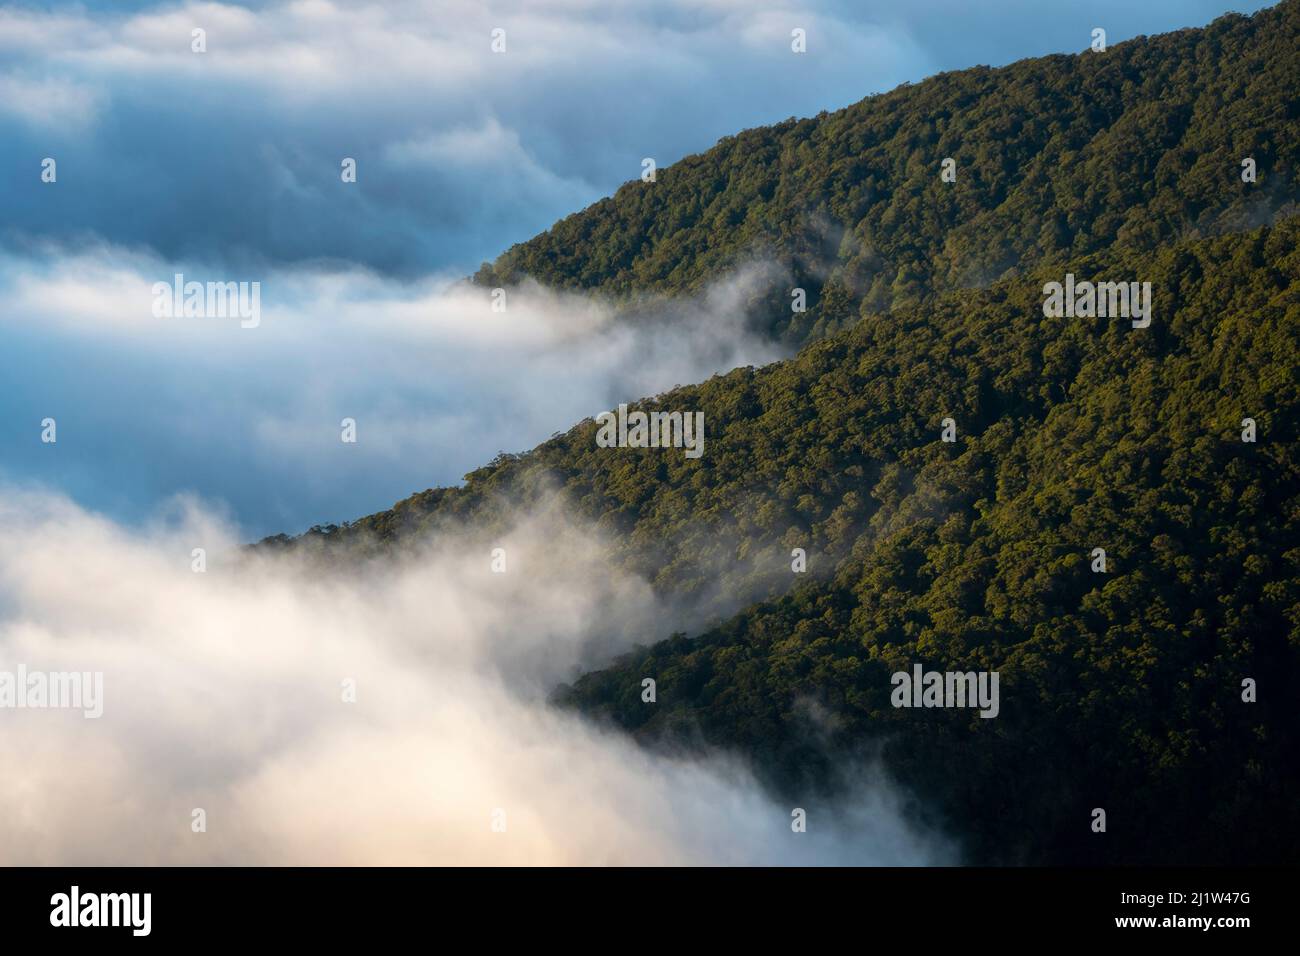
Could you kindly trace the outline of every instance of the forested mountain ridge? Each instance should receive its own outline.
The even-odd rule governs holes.
[[[1138,257],[1112,250],[1066,264],[1079,277],[1141,278],[1155,289],[1152,326],[1135,330],[1125,318],[1049,318],[1043,314],[1043,284],[1062,278],[1055,267],[875,317],[763,369],[740,369],[639,405],[703,410],[709,433],[706,455],[692,462],[677,450],[598,448],[591,420],[522,456],[506,456],[468,476],[464,488],[426,491],[388,512],[307,540],[379,549],[465,519],[490,532],[558,493],[575,514],[611,530],[617,566],[646,574],[665,596],[682,599],[705,587],[771,597],[698,636],[667,639],[561,689],[556,700],[623,726],[654,746],[719,746],[749,757],[775,791],[802,804],[842,786],[838,773],[883,749],[883,763],[946,829],[962,834],[967,859],[985,862],[1294,860],[1300,836],[1300,503],[1300,216],[1268,228],[1178,244]],[[890,674],[914,663],[950,670],[997,670],[1003,705],[996,721],[967,711],[899,711],[889,706]],[[1109,813],[1110,838],[1091,833],[1088,814],[1098,806]],[[790,551],[807,551],[810,574],[792,573]],[[655,706],[640,700],[647,675],[659,683]],[[941,419],[956,421],[957,442],[940,441]],[[1241,700],[1246,677],[1260,685],[1257,703]],[[1105,574],[1089,568],[1098,546],[1108,553]],[[1257,442],[1242,442],[1244,418],[1255,419]]]
[[[1300,4],[1290,0],[1248,18],[1230,14],[1205,27],[1128,41],[1102,51],[1031,59],[996,69],[980,67],[935,76],[834,112],[742,132],[657,172],[655,183],[634,182],[484,265],[475,278],[481,286],[507,286],[528,275],[545,285],[627,296],[695,292],[730,269],[755,258],[774,260],[790,271],[793,285],[807,290],[812,309],[792,314],[789,285],[770,289],[754,305],[760,327],[799,345],[871,313],[1111,247],[1143,252],[1168,241],[1254,227],[1295,202],[1300,153],[1300,106],[1294,90],[1300,71]],[[1249,156],[1258,165],[1258,183],[1242,183],[1240,162]],[[941,160],[955,159],[956,182],[941,182]]]
[[[660,211],[678,209],[671,197],[698,186],[694,178],[674,179],[673,172],[713,168],[730,156],[738,162],[752,156],[745,177],[718,167],[713,178],[715,202],[746,206],[754,177],[778,177],[784,195],[790,194],[788,221],[762,203],[764,217],[790,243],[813,242],[826,220],[814,223],[796,213],[796,186],[814,196],[855,190],[848,168],[868,169],[857,159],[833,160],[826,150],[813,149],[814,130],[824,143],[831,130],[839,130],[835,142],[850,140],[861,123],[900,131],[928,114],[918,106],[934,97],[951,123],[977,130],[992,120],[1052,130],[1007,169],[1028,160],[1027,177],[1051,185],[1057,176],[1082,177],[1038,197],[1080,196],[1056,212],[1076,220],[1077,233],[1069,244],[1083,250],[1022,255],[1018,269],[1055,281],[1092,251],[1116,250],[1107,261],[1122,265],[1139,230],[1121,230],[1122,221],[1143,222],[1143,208],[1164,209],[1163,223],[1186,222],[1175,210],[1196,209],[1196,218],[1205,220],[1207,209],[1225,210],[1212,222],[1215,230],[1254,225],[1295,211],[1300,191],[1294,172],[1300,102],[1293,89],[1300,65],[1300,0],[1289,1],[1248,18],[1229,14],[1205,28],[1131,41],[1098,53],[1027,60],[999,70],[977,69],[942,75],[818,118],[749,131],[735,138],[779,136],[797,155],[798,163],[774,162],[776,153],[725,148],[732,140],[661,172],[658,183],[630,183],[615,196],[560,222],[550,231],[511,249],[499,261],[489,281],[525,273],[545,283],[626,291],[633,288],[669,291],[690,286],[694,280],[668,280],[688,272],[702,281],[726,268],[718,257],[745,258],[755,246],[745,229],[716,229],[708,222],[684,235],[661,224]],[[542,466],[566,485],[585,475],[572,489],[584,513],[629,538],[629,547],[637,550],[675,530],[688,516],[661,502],[666,489],[687,480],[706,487],[727,477],[714,474],[707,454],[702,464],[685,463],[668,456],[635,476],[637,456],[602,457],[579,427],[523,455],[508,454],[466,476],[465,487],[429,489],[339,530],[330,525],[307,534],[307,541],[360,539],[359,530],[382,540],[428,528],[441,515],[475,515],[491,495],[504,490],[512,500],[521,494],[520,470]],[[1103,104],[1135,104],[1139,90],[1170,97],[1132,106],[1147,115],[1167,112],[1167,103],[1196,101],[1197,135],[1260,146],[1251,156],[1258,164],[1259,182],[1242,183],[1239,150],[1218,146],[1208,153],[1191,149],[1142,154],[1142,162],[1161,175],[1134,176],[1134,157],[1121,149],[1110,155],[1102,139],[1089,146],[1095,129],[1106,137],[1117,133]],[[959,163],[957,184],[939,183],[937,162],[926,161],[927,176],[907,180],[907,189],[887,195],[890,205],[870,207],[888,220],[886,242],[916,242],[906,216],[930,216],[932,228],[971,229],[967,220],[992,221],[972,199],[985,175],[963,178]],[[602,271],[590,254],[596,234],[628,236],[625,212],[634,201],[644,212],[646,227],[676,238],[658,244],[655,259],[674,258],[677,264],[662,280],[635,280],[634,270]],[[751,382],[754,370],[738,369],[670,399],[676,407],[715,395],[727,397],[707,412],[710,445],[732,418],[745,416],[754,404],[750,398],[735,398],[737,385]],[[1061,77],[1090,78],[1091,86],[1076,86],[1097,101],[1082,133],[1044,109],[1041,122],[1029,119],[1052,100],[1028,92],[1049,90]],[[867,296],[857,300],[843,285],[842,314],[829,322],[828,301],[793,319],[785,289],[778,294],[780,310],[788,321],[817,324],[816,337],[858,322],[860,312],[879,320]],[[829,497],[838,501],[841,475],[819,475],[812,469],[801,478],[805,524],[812,526],[827,517],[820,508]],[[1080,141],[1076,160],[1055,171],[1035,162],[1068,141]],[[1029,195],[1012,177],[995,194],[1004,198],[1001,215],[1024,222],[1006,201],[1029,202]],[[731,497],[706,500],[702,517],[746,513],[746,504]],[[893,148],[907,149],[909,138],[861,147],[885,163],[897,162]],[[980,93],[946,100],[962,77],[981,82]],[[1168,89],[1175,78],[1195,89],[1214,89],[1216,95],[1204,103],[1189,92]],[[637,568],[670,578],[675,563],[646,559]],[[831,410],[833,402],[795,408],[802,421]],[[989,244],[982,240],[966,248],[970,256],[985,255]],[[616,469],[637,485],[636,491],[622,490]],[[760,461],[756,475],[773,473],[773,463]],[[1131,148],[1142,148],[1130,121]],[[769,445],[756,451],[760,457],[780,450]],[[1189,228],[1179,239],[1195,238],[1197,230]],[[818,351],[829,368],[835,356]],[[1086,153],[1087,175],[1078,171]],[[836,171],[832,190],[828,162]],[[571,249],[566,260],[558,247]],[[1135,203],[1124,201],[1134,191]]]
[[[841,772],[876,757],[974,862],[1295,862],[1300,848],[1300,555],[1300,259],[1294,158],[1299,2],[1092,54],[945,75],[831,115],[747,133],[561,223],[478,276],[492,284],[520,277],[626,295],[688,291],[748,256],[786,257],[810,279],[829,275],[816,308],[792,319],[785,290],[771,304],[775,332],[809,344],[791,361],[738,370],[637,403],[635,408],[703,411],[708,445],[699,460],[672,449],[601,449],[589,419],[522,455],[502,455],[454,488],[431,489],[345,527],[317,529],[294,542],[332,554],[385,554],[397,543],[468,523],[488,536],[557,494],[572,514],[610,533],[611,561],[676,601],[712,591],[740,611],[700,634],[657,642],[559,690],[557,700],[629,730],[650,746],[726,748],[750,759],[773,790],[803,806],[853,786]],[[998,670],[1002,680],[1001,714],[892,708],[890,674],[916,663],[945,670]],[[1043,311],[1044,285],[1066,276],[1151,283],[1152,325],[1137,330],[1124,318],[1050,318]],[[816,147],[855,139],[850,118],[876,110],[890,118],[890,139],[861,143],[861,154],[917,170],[851,216],[849,199],[875,169]],[[958,183],[939,183],[943,135],[1004,122],[1012,165],[985,171],[958,151]],[[677,203],[662,204],[681,165],[683,197],[716,173],[709,209],[762,207],[733,223],[693,214],[670,230]],[[904,100],[922,117],[929,90],[947,90],[950,124],[916,146]],[[1087,90],[1084,113],[1052,126],[1053,64]],[[847,231],[829,260],[812,255],[840,222]],[[786,138],[790,143],[745,166],[765,137]],[[1257,160],[1259,182],[1241,181],[1243,156]],[[1107,809],[1108,833],[1091,832],[1090,813]],[[807,551],[808,574],[791,572],[793,548]],[[641,701],[641,680],[657,679],[657,703]],[[957,442],[940,441],[942,419],[954,420]],[[1243,679],[1258,681],[1258,701],[1243,701]],[[1106,571],[1091,570],[1094,548],[1106,549]],[[775,176],[765,198],[749,174]],[[1245,418],[1254,419],[1257,441],[1242,441]]]
[[[827,463],[841,473],[857,446],[898,443],[832,510],[866,524],[829,581],[812,582],[692,639],[677,636],[582,679],[558,696],[659,744],[723,746],[751,756],[792,801],[836,784],[837,768],[884,747],[884,765],[966,840],[970,859],[986,862],[1295,860],[1300,840],[1300,724],[1293,704],[1300,690],[1300,352],[1300,219],[1268,230],[1188,243],[1130,263],[1159,290],[1160,317],[1145,331],[1118,320],[1044,320],[1040,289],[1014,282],[937,299],[934,309],[900,312],[809,348],[796,361],[768,372],[790,394],[827,396],[816,422]],[[1002,713],[983,721],[971,711],[901,711],[890,706],[890,675],[917,662],[943,670],[1000,671]],[[1109,836],[1091,833],[1088,814],[1098,806],[1109,812]],[[939,416],[962,423],[956,444],[938,441]],[[642,703],[640,680],[649,675],[659,684],[656,706]],[[1259,682],[1259,702],[1242,701],[1245,678]],[[1243,418],[1256,419],[1258,442],[1242,441]],[[1090,569],[1097,546],[1107,551],[1106,573]],[[778,436],[781,410],[759,415]]]

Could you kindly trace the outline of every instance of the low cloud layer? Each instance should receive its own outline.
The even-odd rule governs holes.
[[[506,551],[506,573],[491,572],[489,553],[476,538],[446,538],[421,553],[347,574],[313,572],[288,557],[241,559],[228,529],[191,503],[179,502],[146,531],[128,531],[57,497],[5,489],[0,507],[0,670],[103,671],[103,717],[87,720],[77,711],[0,709],[0,864],[474,864],[935,863],[952,859],[948,846],[907,826],[895,793],[868,775],[850,807],[808,806],[807,833],[791,832],[791,809],[765,798],[741,762],[719,754],[710,760],[656,756],[544,703],[549,688],[630,639],[607,626],[653,619],[652,599],[643,583],[609,574],[599,541],[552,514],[531,515],[496,543]],[[195,574],[190,552],[200,544],[208,549],[208,571]],[[191,830],[196,807],[206,812],[207,833]],[[345,680],[355,681],[356,702],[343,702]]]
[[[776,347],[750,331],[749,302],[778,276],[759,264],[722,277],[698,298],[648,305],[635,322],[618,321],[616,306],[600,298],[552,292],[532,284],[507,290],[504,313],[494,311],[489,293],[443,277],[404,281],[363,270],[288,269],[269,273],[233,273],[198,263],[169,263],[147,253],[96,244],[86,247],[40,246],[0,258],[0,375],[6,383],[6,414],[0,421],[0,440],[6,450],[0,474],[66,491],[83,504],[138,521],[160,500],[186,491],[228,506],[250,536],[300,531],[314,524],[356,518],[432,485],[451,485],[501,451],[519,452],[602,410],[743,365],[761,365],[781,357]],[[154,283],[171,283],[177,271],[196,281],[259,281],[261,316],[255,328],[235,317],[157,317],[152,310]],[[349,417],[357,424],[356,444],[341,442],[341,422]],[[41,443],[41,421],[57,422],[56,444]]]

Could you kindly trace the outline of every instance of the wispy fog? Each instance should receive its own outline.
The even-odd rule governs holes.
[[[608,570],[601,541],[552,512],[529,516],[493,545],[505,549],[505,573],[492,572],[490,550],[478,536],[445,537],[419,552],[357,570],[320,571],[291,556],[250,556],[240,550],[231,531],[192,502],[179,501],[142,530],[128,530],[57,497],[5,488],[0,504],[0,670],[103,671],[103,716],[88,720],[75,710],[0,709],[0,864],[216,863],[285,864],[409,864],[930,863],[950,860],[948,847],[905,824],[897,795],[879,781],[863,785],[850,807],[808,805],[807,833],[791,832],[791,808],[765,798],[743,765],[722,755],[693,759],[659,756],[544,703],[549,689],[632,638],[608,626],[654,620],[649,587]],[[207,572],[191,570],[196,546],[207,550]],[[207,833],[192,832],[193,809],[206,811]],[[355,682],[355,702],[343,701],[348,680]]]
[[[356,518],[430,486],[451,485],[501,451],[519,452],[601,410],[742,365],[763,364],[780,357],[775,346],[750,330],[749,302],[778,276],[760,263],[721,277],[697,298],[645,304],[635,322],[617,320],[615,304],[602,298],[550,292],[533,284],[506,290],[505,311],[493,311],[490,293],[446,276],[404,281],[358,269],[301,268],[262,274],[231,273],[201,263],[168,263],[142,252],[97,244],[85,247],[40,246],[0,258],[0,378],[4,381],[6,414],[0,417],[0,476],[39,483],[122,520],[139,521],[162,499],[184,492],[225,504],[250,538]],[[255,325],[235,317],[157,317],[153,310],[155,282],[172,283],[178,271],[189,281],[260,282],[260,318]],[[41,421],[56,420],[58,443],[41,443]],[[341,442],[343,418],[356,420],[356,443]]]

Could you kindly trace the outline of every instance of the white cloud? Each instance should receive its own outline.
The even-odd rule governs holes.
[[[949,858],[949,848],[904,824],[897,797],[879,780],[862,786],[851,806],[812,808],[806,834],[791,833],[789,809],[764,797],[742,764],[720,754],[710,759],[658,756],[543,703],[549,685],[583,665],[612,622],[655,618],[646,585],[608,573],[601,542],[552,514],[535,515],[491,542],[507,548],[507,574],[489,571],[487,541],[469,536],[445,536],[433,550],[353,573],[321,574],[282,557],[238,561],[227,529],[192,506],[147,531],[134,534],[59,500],[6,488],[0,503],[0,667],[104,672],[104,716],[94,721],[70,711],[0,709],[0,860],[7,864],[412,864],[927,863]],[[209,571],[191,572],[190,550],[209,547]],[[192,809],[207,811],[207,833],[191,832]],[[356,681],[356,703],[342,701],[342,680]],[[496,809],[506,813],[506,833],[490,829]]]
[[[7,394],[18,420],[38,422],[48,415],[72,427],[57,449],[65,468],[96,474],[93,502],[107,489],[147,490],[128,473],[147,462],[150,494],[161,495],[190,491],[229,502],[254,536],[356,517],[431,485],[453,483],[503,450],[521,451],[599,411],[740,366],[765,364],[782,356],[778,348],[751,330],[746,296],[774,279],[757,266],[722,277],[700,298],[646,304],[633,322],[620,318],[616,305],[599,297],[551,291],[531,283],[506,290],[506,312],[493,312],[489,292],[438,276],[405,282],[354,267],[335,271],[309,267],[253,272],[162,260],[148,253],[101,245],[72,250],[44,243],[23,256],[0,255],[0,327],[15,345],[0,365],[12,364]],[[171,282],[178,271],[188,280],[261,282],[261,319],[256,328],[243,328],[239,318],[155,318],[153,284]],[[10,476],[45,476],[49,450],[15,425]],[[358,422],[358,444],[340,443],[340,421],[347,416]],[[47,372],[29,379],[17,372],[34,366]]]
[[[13,72],[0,74],[0,114],[6,114],[47,134],[53,132],[61,138],[86,127],[98,117],[105,100],[104,94],[87,84],[61,77],[35,77],[20,73]]]

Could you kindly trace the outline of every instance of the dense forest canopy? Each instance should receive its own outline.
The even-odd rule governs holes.
[[[1296,860],[1300,835],[1300,481],[1295,454],[1300,419],[1300,218],[1296,214],[1300,1],[1093,53],[948,73],[836,112],[739,134],[571,217],[481,269],[475,281],[496,286],[523,278],[626,297],[694,292],[731,267],[760,257],[777,261],[810,290],[811,310],[792,314],[786,287],[757,304],[764,330],[803,346],[795,358],[759,369],[744,368],[640,402],[637,408],[702,410],[709,434],[704,457],[598,446],[590,419],[525,454],[503,454],[455,488],[430,489],[356,523],[315,529],[292,543],[334,555],[372,554],[465,520],[489,532],[556,494],[574,514],[611,533],[617,567],[645,576],[664,597],[685,602],[707,592],[726,614],[704,633],[667,635],[646,621],[646,646],[556,692],[557,701],[618,725],[652,746],[728,748],[751,759],[770,788],[795,801],[835,796],[853,785],[843,768],[875,759],[917,799],[918,812],[961,838],[967,859],[985,862]],[[890,705],[890,674],[918,663],[944,670],[998,670],[1003,701],[997,720],[960,710],[900,710]],[[1066,275],[1152,283],[1154,320],[1143,330],[1122,319],[1045,316],[1044,286]],[[1090,832],[1089,812],[1107,808],[1109,834]],[[939,180],[941,158],[956,158],[956,183]],[[659,684],[654,707],[640,699],[644,676]],[[808,574],[791,572],[794,548],[808,554]],[[1245,678],[1258,681],[1258,701],[1242,700]],[[1244,157],[1256,161],[1257,180],[1242,180]],[[944,418],[954,422],[956,441],[939,440]],[[1106,550],[1106,571],[1094,571],[1094,549]]]
[[[1276,227],[1176,246],[1144,261],[1124,259],[1165,291],[1157,329],[1134,331],[1126,321],[1043,319],[1039,290],[1021,282],[940,298],[932,308],[900,311],[811,348],[794,362],[756,374],[757,419],[714,439],[716,457],[746,459],[764,434],[801,436],[769,490],[774,532],[836,562],[833,576],[756,606],[702,635],[665,641],[578,681],[559,698],[610,718],[648,739],[686,744],[701,739],[759,756],[774,785],[795,799],[811,786],[835,785],[835,767],[882,744],[887,766],[914,792],[925,794],[982,861],[1293,859],[1300,831],[1296,707],[1300,673],[1300,475],[1294,455],[1300,422],[1300,218]],[[890,675],[916,661],[943,670],[1000,672],[1002,711],[987,722],[968,711],[905,711],[890,707]],[[784,396],[825,396],[811,433],[796,428]],[[1092,807],[1107,807],[1115,842],[1100,843],[1084,824]],[[799,490],[816,481],[824,488],[817,511],[801,514]],[[639,696],[643,676],[657,679],[659,705],[647,708]],[[1242,702],[1243,678],[1268,689],[1254,705]],[[958,442],[939,442],[939,419],[958,422]],[[1246,416],[1259,425],[1255,444],[1241,441]],[[1097,547],[1107,551],[1105,574],[1090,567]],[[1081,267],[1114,273],[1113,261],[1094,260]]]
[[[759,258],[775,261],[790,272],[790,280],[755,303],[762,327],[799,345],[876,312],[946,290],[966,288],[1111,247],[1144,252],[1168,241],[1260,226],[1284,207],[1294,208],[1300,141],[1300,16],[1292,2],[1248,17],[1228,14],[1207,27],[1121,43],[1102,52],[1024,60],[998,70],[982,67],[946,73],[817,117],[742,132],[658,172],[653,185],[637,180],[482,267],[475,280],[486,286],[506,286],[527,275],[547,285],[625,295],[695,292],[737,265]],[[789,286],[807,288],[813,309],[792,315]],[[1255,185],[1241,182],[1242,158],[1252,157],[1263,172]],[[940,164],[955,159],[956,183],[941,182]]]

